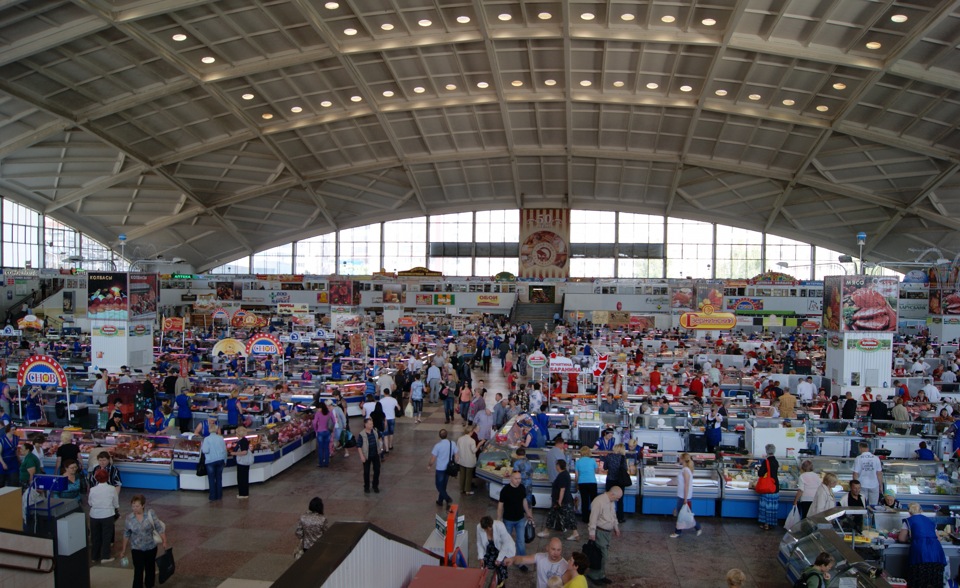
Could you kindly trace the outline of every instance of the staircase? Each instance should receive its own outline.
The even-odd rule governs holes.
[[[535,336],[539,336],[544,330],[545,325],[552,329],[554,322],[553,316],[556,312],[562,315],[563,309],[563,304],[527,303],[521,303],[517,302],[510,322],[517,324],[531,323]]]

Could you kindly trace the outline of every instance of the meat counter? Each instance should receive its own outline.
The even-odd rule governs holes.
[[[747,456],[724,455],[719,466],[723,485],[721,507],[721,516],[725,517],[757,519],[759,510],[759,496],[754,489],[758,476],[757,472],[764,459]],[[793,459],[779,459],[778,476],[780,485],[778,518],[785,519],[792,508],[798,486],[799,466]]]
[[[642,514],[663,514],[672,515],[676,506],[677,498],[677,478],[681,472],[676,453],[658,453],[645,456],[641,477]],[[716,516],[717,501],[721,498],[720,477],[713,454],[690,454],[694,461],[692,502],[694,515],[703,516]]]

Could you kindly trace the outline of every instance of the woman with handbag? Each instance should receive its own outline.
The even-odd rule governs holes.
[[[692,510],[692,500],[693,488],[692,484],[693,478],[693,468],[694,464],[692,458],[688,453],[684,452],[679,455],[679,462],[682,468],[680,473],[677,477],[677,503],[674,512],[675,517],[679,515],[685,506]],[[669,536],[672,538],[678,538],[682,533],[679,523],[675,528],[675,532]],[[701,524],[697,521],[694,527],[698,537],[702,532]]]
[[[164,523],[159,520],[152,509],[145,509],[146,498],[139,494],[132,497],[131,504],[133,512],[127,515],[124,526],[124,534],[121,553],[126,553],[128,541],[131,545],[131,551],[134,568],[133,588],[153,588],[155,580],[158,545],[162,544],[164,550],[168,549]]]
[[[613,487],[618,487],[623,491],[632,484],[628,471],[625,446],[622,443],[614,444],[612,451],[605,456],[604,455],[602,467],[606,474],[605,491],[609,491]],[[617,517],[619,522],[625,522],[623,500],[617,500],[616,505]]]
[[[779,464],[775,456],[776,446],[768,443],[765,447],[766,457],[758,472],[759,478],[754,489],[759,495],[759,508],[758,519],[762,530],[769,530],[777,526],[778,522],[779,498],[779,488],[778,472]]]
[[[327,521],[324,515],[324,507],[322,499],[318,497],[314,497],[309,504],[308,511],[300,517],[296,531],[296,535],[298,539],[298,544],[294,554],[295,559],[299,559],[305,551],[309,550],[322,536],[326,530],[327,526]]]

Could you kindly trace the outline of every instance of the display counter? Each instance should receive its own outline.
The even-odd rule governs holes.
[[[856,421],[823,419],[815,418],[808,421],[809,436],[811,443],[815,445],[819,455],[839,457],[854,457],[859,454],[858,444],[865,439],[862,429],[857,428]]]
[[[305,414],[299,414],[292,417],[290,421],[274,425],[270,425],[246,435],[254,455],[254,463],[250,468],[249,480],[251,483],[262,482],[277,475],[311,453],[316,449],[316,437],[310,416]],[[173,452],[173,460],[172,469],[179,478],[179,488],[187,490],[207,490],[209,486],[207,476],[196,476],[196,468],[200,458],[200,445],[203,440],[199,437],[188,438],[177,438]],[[237,485],[235,460],[231,455],[227,461],[223,476],[223,486],[228,487]],[[238,437],[225,437],[228,453],[232,452]]]
[[[945,462],[906,460],[885,460],[883,463],[885,488],[894,490],[901,503],[916,502],[926,509],[933,509],[935,505],[960,505],[960,475],[957,462]]]
[[[672,515],[677,504],[677,477],[681,472],[676,453],[659,453],[645,456],[641,477],[642,514],[663,514]],[[692,501],[694,513],[699,516],[716,516],[717,502],[721,496],[721,481],[713,454],[690,454],[694,460]]]
[[[758,476],[758,469],[763,462],[762,458],[724,455],[719,465],[721,477],[724,483],[721,504],[721,516],[725,517],[757,519],[759,512],[759,496],[754,489]],[[799,466],[791,459],[779,459],[778,478],[780,484],[778,517],[784,519],[788,516],[797,493],[799,473]]]

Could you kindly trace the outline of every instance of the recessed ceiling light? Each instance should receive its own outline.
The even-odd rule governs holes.
[[[544,82],[544,84],[548,86],[553,86],[557,84],[556,80],[552,79],[546,79]]]
[[[757,94],[750,94],[748,97],[750,100],[757,101],[761,99],[762,97],[761,95]]]
[[[871,50],[875,50],[880,49],[882,45],[881,44],[880,42],[873,41],[871,42],[866,43],[866,48]]]
[[[580,19],[587,21],[593,20],[596,16],[592,13],[586,12],[580,15]]]
[[[834,83],[832,87],[837,90],[842,90],[846,89],[847,85],[841,82],[836,82],[838,83]]]
[[[646,83],[646,87],[649,89],[654,90],[659,88],[659,84],[654,82]]]
[[[523,81],[519,80],[513,80],[511,83],[512,86],[516,87],[520,87],[523,85]]]
[[[331,1],[324,4],[325,8],[332,10],[339,8],[339,3]]]
[[[255,95],[251,93],[246,93],[241,96],[243,100],[250,100],[254,99]]]
[[[613,86],[618,88],[624,86],[624,82],[619,80],[613,82]]]
[[[332,102],[327,100],[325,100],[321,102],[320,105],[325,108],[328,108],[332,106]]]
[[[829,109],[829,107],[825,105],[820,105],[816,107],[816,110],[820,112],[827,112]]]
[[[428,19],[422,19],[418,21],[418,25],[422,27],[428,27],[432,25],[432,21]]]
[[[728,91],[724,89],[719,89],[715,91],[715,94],[722,97],[727,95]]]
[[[291,107],[291,112],[295,113],[299,113],[303,111],[302,107],[298,106],[293,106],[295,107]]]
[[[425,92],[425,88],[420,86],[416,86],[418,87],[414,87],[413,91],[416,93],[420,94]]]
[[[261,115],[264,120],[269,120],[273,118],[273,114],[269,113],[264,113]]]
[[[489,84],[486,82],[482,81],[477,83],[477,87],[481,89],[485,89],[489,87]]]
[[[688,85],[682,85],[679,89],[683,92],[688,92],[692,91],[692,87]]]
[[[708,26],[712,26],[716,25],[717,21],[715,19],[711,18],[704,18],[701,22],[703,25]]]
[[[466,24],[470,22],[471,21],[470,17],[465,15],[461,15],[456,18],[457,22],[461,24]]]
[[[592,81],[588,80],[582,80],[581,79],[580,84],[582,87],[588,87],[592,85]]]
[[[446,84],[445,89],[449,91],[453,91],[457,89],[457,87],[456,85],[451,83],[452,84]]]
[[[896,14],[891,16],[890,20],[896,23],[902,23],[907,21],[908,19],[907,15],[901,14]]]
[[[353,28],[347,28],[343,31],[345,35],[350,36],[356,35],[358,33],[357,29]]]
[[[508,13],[502,13],[498,15],[498,19],[501,21],[509,21],[512,19],[512,15]]]
[[[620,16],[620,17],[622,21],[628,22],[632,21],[635,19],[635,15],[631,13],[625,13]]]
[[[380,28],[384,31],[391,31],[394,29],[394,25],[391,23],[383,23]]]
[[[394,96],[394,92],[391,90],[384,90],[382,94],[383,96],[388,98]]]
[[[795,100],[791,99],[784,99],[781,103],[785,106],[792,106],[795,104]]]
[[[180,42],[184,41],[187,39],[187,35],[180,33],[172,35],[172,39],[173,41]]]
[[[548,20],[552,18],[552,14],[548,12],[542,12],[538,13],[538,18],[541,20]]]
[[[202,63],[207,64],[211,64],[215,62],[216,61],[215,57],[210,56],[206,56],[201,59]]]
[[[360,102],[362,99],[362,97],[358,95],[354,95],[349,99],[353,102]]]
[[[661,17],[661,21],[665,23],[673,23],[676,19],[674,16],[670,15],[663,15],[665,16]]]

